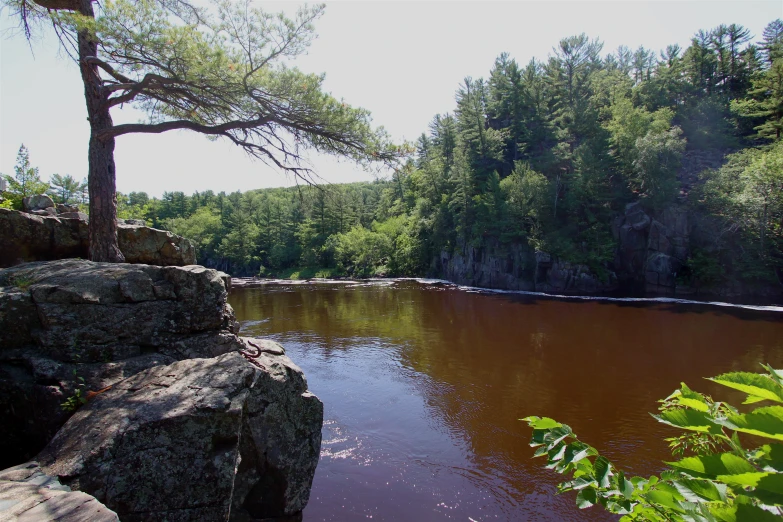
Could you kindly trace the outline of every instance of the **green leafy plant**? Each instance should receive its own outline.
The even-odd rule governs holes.
[[[14,286],[22,290],[26,290],[33,284],[34,280],[28,277],[24,276],[17,276],[11,279],[11,284]]]
[[[88,401],[86,393],[84,392],[85,382],[84,378],[78,375],[77,371],[74,368],[73,374],[75,385],[74,393],[61,404],[61,408],[65,411],[74,412]]]
[[[667,439],[674,456],[684,458],[667,464],[671,467],[658,476],[644,477],[628,477],[594,448],[578,439],[569,426],[549,418],[532,416],[524,419],[533,430],[531,446],[536,448],[534,456],[547,458],[547,467],[572,478],[558,485],[558,492],[577,491],[576,503],[579,509],[601,504],[608,512],[622,515],[622,521],[660,521],[759,522],[778,520],[783,516],[783,440],[783,372],[764,365],[767,373],[731,372],[708,380],[748,394],[744,405],[767,401],[775,404],[756,407],[745,413],[725,402],[718,402],[707,396],[692,390],[685,384],[661,402],[660,412],[653,418],[685,432],[681,435]],[[750,449],[744,448],[741,436],[751,435],[767,440],[766,444]]]

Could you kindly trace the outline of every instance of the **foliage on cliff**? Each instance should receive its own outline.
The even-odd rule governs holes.
[[[576,504],[581,510],[598,504],[611,513],[623,515],[621,520],[730,522],[779,520],[783,513],[783,443],[783,372],[764,365],[767,374],[732,372],[712,378],[713,382],[747,394],[744,404],[772,403],[743,412],[726,402],[720,402],[692,390],[685,384],[661,402],[660,413],[652,416],[658,421],[683,431],[681,435],[668,439],[673,455],[680,460],[666,463],[671,467],[658,476],[644,477],[628,477],[594,448],[580,441],[568,426],[549,418],[529,417],[524,419],[533,429],[531,446],[536,448],[535,456],[547,457],[547,468],[568,476],[569,480],[558,485],[558,492],[577,491]],[[765,444],[752,449],[746,447],[745,435],[753,435]]]

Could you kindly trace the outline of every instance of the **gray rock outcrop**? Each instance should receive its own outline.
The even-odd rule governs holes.
[[[118,224],[118,243],[127,263],[140,263],[165,266],[178,265],[176,266],[191,265],[196,263],[196,252],[193,243],[189,240],[166,231],[160,230],[137,224],[126,224]]]
[[[614,273],[608,270],[603,278],[591,272],[587,266],[563,261],[545,252],[535,251],[524,245],[513,244],[504,248],[498,246],[482,248],[466,247],[453,252],[442,252],[440,258],[440,275],[459,284],[488,288],[559,293],[606,293],[617,289],[618,281]]]
[[[677,287],[678,277],[687,265],[691,250],[691,217],[684,206],[672,206],[654,213],[644,209],[639,202],[627,204],[623,213],[612,222],[612,232],[617,245],[613,262],[608,263],[598,274],[585,265],[558,258],[545,252],[534,251],[525,245],[515,244],[503,246],[490,244],[482,248],[462,247],[453,252],[441,252],[437,274],[456,283],[481,287],[572,294],[591,294],[606,293],[621,289],[635,293],[644,293],[653,295],[672,294],[683,289]]]
[[[78,220],[47,217],[0,208],[0,267],[6,267],[30,261],[70,258],[86,258],[88,254],[88,232],[86,224]]]
[[[93,497],[85,493],[72,491],[69,487],[62,485],[56,477],[48,476],[42,472],[37,462],[30,462],[0,471],[0,520],[11,522],[119,522],[117,514],[107,508]]]
[[[626,205],[624,214],[618,217],[613,224],[613,233],[618,243],[615,264],[622,279],[634,286],[652,294],[674,294],[676,287],[677,277],[687,262],[690,243],[690,225],[687,210],[682,207],[670,207],[652,216],[645,211],[639,202]]]
[[[73,416],[38,457],[47,473],[58,476],[68,485],[91,494],[117,512],[123,521],[158,519],[175,520],[243,520],[273,518],[296,514],[305,507],[319,454],[323,412],[321,402],[309,392],[302,371],[284,355],[281,347],[269,342],[252,347],[252,340],[244,340],[247,349],[242,354],[235,352],[209,359],[191,359],[149,369],[121,382],[88,403]]]
[[[41,194],[39,195],[32,195],[23,198],[23,206],[25,210],[29,212],[34,211],[42,211],[50,208],[54,209],[55,205],[52,199],[47,195]]]
[[[69,258],[88,258],[89,242],[87,216],[79,212],[67,212],[56,215],[48,215],[54,213],[54,207],[49,207],[45,210],[35,211],[43,215],[4,209],[0,209],[0,267],[7,267],[26,262],[51,260]],[[166,231],[139,225],[120,223],[118,227],[118,244],[128,263],[142,263],[163,266],[182,266],[196,264],[195,247],[190,240]]]
[[[323,410],[320,401],[308,391],[305,377],[276,342],[237,337],[238,325],[226,300],[230,279],[225,274],[198,266],[177,267],[100,263],[78,260],[27,263],[0,271],[0,425],[0,469],[39,454],[44,473],[60,477],[65,486],[93,495],[125,520],[256,520],[296,515],[306,504],[319,453]]]
[[[228,276],[199,266],[177,267],[100,263],[78,260],[62,260],[50,262],[29,263],[0,271],[0,417],[0,467],[12,464],[8,459],[29,458],[41,449],[68,417],[61,404],[78,393],[100,390],[149,367],[194,357],[212,357],[242,348],[235,335],[238,327],[227,301]]]

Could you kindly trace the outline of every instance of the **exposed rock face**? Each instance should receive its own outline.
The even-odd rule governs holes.
[[[613,232],[618,243],[615,265],[621,278],[626,282],[649,293],[658,294],[671,294],[675,292],[677,275],[686,263],[689,254],[690,236],[690,227],[687,210],[681,207],[670,207],[654,216],[648,215],[638,202],[627,205],[623,216],[619,216],[613,224]]]
[[[295,515],[305,507],[319,454],[323,410],[320,401],[308,391],[304,375],[275,342],[236,337],[238,325],[226,300],[229,279],[225,274],[198,266],[177,267],[100,263],[79,260],[28,263],[0,271],[0,427],[0,468],[38,453],[45,472],[60,477],[69,487],[92,494],[126,520],[255,520]],[[80,408],[74,415],[60,406],[65,402]]]
[[[549,293],[584,294],[593,294],[610,292],[617,289],[617,278],[614,272],[609,271],[604,279],[601,279],[591,272],[588,266],[556,260],[548,264],[542,263],[538,264],[537,274],[542,274],[542,278],[536,281],[535,290]]]
[[[107,508],[93,497],[83,492],[73,492],[69,487],[61,485],[57,478],[46,475],[42,472],[37,462],[29,462],[0,472],[0,520],[19,522],[52,522],[56,521],[79,522],[119,522],[117,514]]]
[[[87,224],[77,220],[46,217],[0,208],[0,267],[11,266],[28,261],[81,257],[86,258],[88,254],[88,245]]]
[[[0,267],[12,266],[25,262],[72,258],[88,258],[89,247],[87,216],[79,212],[66,212],[55,216],[54,206],[37,212],[44,214],[39,215],[0,208]],[[118,227],[118,244],[128,263],[142,263],[163,266],[182,266],[196,264],[195,248],[191,241],[168,232],[143,226],[120,223]]]
[[[119,246],[128,263],[141,263],[165,266],[174,266],[191,265],[196,263],[196,254],[194,245],[191,241],[180,236],[175,235],[170,232],[132,224],[118,224],[118,240]]]
[[[55,207],[53,200],[47,195],[41,194],[39,195],[34,195],[23,198],[23,206],[26,211],[40,211]]]
[[[523,245],[516,244],[503,249],[495,247],[482,249],[469,247],[454,253],[442,252],[440,259],[440,272],[445,278],[460,284],[489,288],[560,293],[604,293],[617,289],[617,278],[611,271],[602,279],[595,275],[584,265],[569,263],[558,259],[545,252],[535,252]]]
[[[67,212],[59,213],[57,217],[64,219],[77,219],[86,223],[89,221],[88,215],[78,211],[74,211],[72,212]]]
[[[295,514],[305,507],[319,453],[323,411],[320,401],[308,391],[302,371],[287,358],[279,346],[268,342],[257,348],[247,345],[253,364],[237,351],[210,359],[191,359],[149,369],[115,385],[77,412],[38,457],[46,470],[73,487],[92,494],[116,511],[123,521],[165,519],[174,521],[272,518]]]
[[[644,210],[639,202],[627,204],[623,214],[617,217],[612,224],[612,231],[617,244],[614,263],[610,263],[600,277],[586,266],[559,259],[544,252],[535,252],[523,245],[512,245],[504,248],[494,247],[480,248],[466,247],[454,253],[442,252],[440,259],[440,275],[457,283],[483,287],[556,293],[590,294],[611,292],[621,288],[635,292],[654,294],[673,294],[676,290],[677,277],[686,264],[690,254],[691,234],[691,221],[686,207],[674,206],[653,214]]]
[[[533,276],[536,266],[536,262],[530,250],[520,245],[513,245],[506,254],[497,255],[488,248],[467,247],[453,253],[442,252],[440,259],[440,271],[445,278],[460,284],[490,288],[497,288],[519,290],[534,290]]]
[[[76,205],[70,205],[59,203],[56,206],[56,210],[58,214],[79,212],[79,207]]]
[[[80,260],[62,260],[51,262],[29,263],[0,271],[0,415],[4,419],[0,426],[0,468],[38,452],[69,415],[60,406],[68,397],[72,397],[81,383],[86,390],[97,391],[149,367],[192,357],[211,357],[239,349],[241,345],[234,334],[238,327],[226,298],[227,275],[198,266],[176,267],[99,263]]]

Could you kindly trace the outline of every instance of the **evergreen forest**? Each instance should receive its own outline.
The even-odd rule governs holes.
[[[611,270],[618,244],[611,223],[629,203],[638,202],[651,214],[678,205],[699,217],[706,239],[692,248],[685,276],[708,284],[736,278],[776,284],[783,280],[783,20],[772,21],[759,37],[736,23],[697,32],[686,49],[673,44],[660,51],[622,47],[607,53],[602,43],[583,34],[561,39],[547,58],[521,64],[504,52],[497,57],[486,78],[465,78],[456,91],[454,112],[436,115],[415,143],[415,153],[388,178],[373,182],[254,190],[242,193],[166,193],[159,200],[144,193],[119,194],[119,217],[139,219],[195,240],[200,262],[239,275],[291,275],[410,276],[437,275],[439,255],[472,247],[500,252],[520,244],[587,267],[598,275]]]

